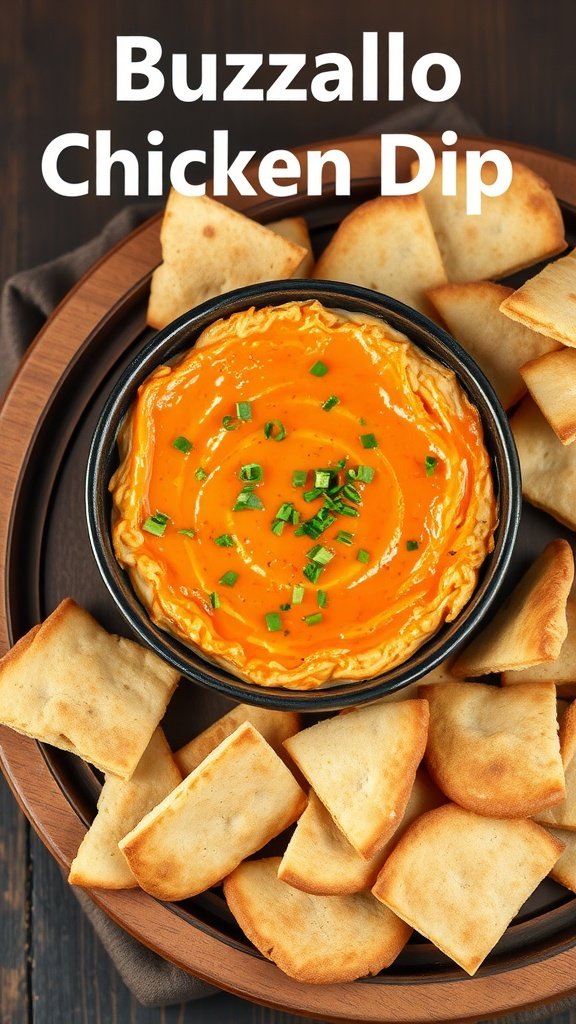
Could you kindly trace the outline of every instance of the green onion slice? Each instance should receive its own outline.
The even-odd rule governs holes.
[[[307,552],[307,557],[311,559],[311,560],[324,566],[328,564],[334,558],[334,553],[328,549],[321,545],[317,544]]]
[[[426,476],[430,476],[434,474],[437,464],[437,458],[430,456],[426,456],[425,461],[425,468]]]
[[[321,612],[315,612],[317,613],[310,614],[303,617],[303,621],[309,626],[315,625],[321,623],[323,619],[323,616]]]
[[[282,520],[277,519],[272,523],[271,530],[275,535],[280,536],[284,530],[285,522]]]
[[[306,484],[307,476],[307,471],[301,470],[295,470],[292,475],[292,485],[295,487],[301,487]]]
[[[414,551],[418,549],[419,547],[419,542],[416,540],[407,540],[406,545],[406,549],[409,551]]]
[[[370,560],[370,552],[366,549],[360,548],[357,553],[356,559],[360,562],[366,564],[368,564]]]
[[[330,470],[324,469],[319,469],[314,471],[314,485],[315,489],[326,490],[333,484],[333,475]]]
[[[285,522],[289,522],[292,518],[292,514],[294,510],[293,502],[282,503],[276,514],[276,519],[282,520]]]
[[[305,588],[302,584],[297,584],[293,586],[292,595],[292,604],[296,605],[300,605],[303,601],[305,593]]]
[[[170,518],[165,513],[157,512],[146,519],[142,526],[143,530],[155,536],[163,537]]]
[[[337,541],[351,547],[355,535],[348,531],[340,530],[335,537]]]
[[[369,483],[374,479],[375,471],[372,467],[361,465],[357,467],[349,469],[347,474],[349,479],[365,483]]]
[[[291,607],[290,603],[284,603],[279,606],[281,611],[288,611],[292,608]]]
[[[259,464],[251,463],[242,465],[239,472],[239,479],[251,482],[262,482],[264,475],[263,467]]]
[[[208,475],[206,471],[201,467],[199,467],[195,472],[195,476],[198,480],[202,481],[206,479]]]
[[[327,605],[328,599],[327,592],[322,590],[317,590],[317,602],[319,607],[324,609]]]
[[[183,436],[177,436],[172,442],[172,446],[179,451],[184,454],[188,454],[192,450],[193,446],[192,442]]]
[[[247,401],[241,401],[236,403],[236,412],[238,419],[242,421],[247,422],[252,420],[252,407],[251,402]]]
[[[360,494],[353,484],[349,482],[344,485],[343,490],[343,494],[347,499],[356,503],[360,503],[362,499]]]
[[[265,620],[268,631],[273,632],[282,630],[282,620],[280,614],[276,612],[270,612],[265,614]]]
[[[220,607],[221,602],[219,596],[215,591],[210,594],[210,600],[212,608],[216,609]]]
[[[360,439],[362,446],[366,449],[371,449],[378,448],[378,442],[376,436],[372,433],[368,433],[366,434],[360,435]]]
[[[306,502],[311,502],[315,500],[323,494],[322,489],[316,487],[303,493],[303,497]]]
[[[193,529],[188,528],[178,529],[177,533],[191,539],[195,537],[196,533],[197,532]]]
[[[340,399],[335,395],[331,395],[323,402],[321,408],[326,411],[330,411],[334,407],[340,403]]]
[[[222,424],[223,428],[227,431],[233,431],[237,429],[240,425],[240,421],[235,417],[231,415],[225,415],[222,420]]]
[[[285,439],[286,435],[286,430],[281,421],[277,420],[266,421],[264,428],[264,433],[266,438],[279,442]]]
[[[263,503],[257,494],[253,493],[252,489],[246,486],[237,497],[234,505],[233,506],[233,511],[252,510],[262,510],[264,507]]]
[[[234,571],[226,571],[218,581],[222,585],[233,587],[237,581],[239,574]]]
[[[323,572],[324,566],[314,562],[310,562],[303,568],[303,573],[311,583],[316,583],[322,572]]]
[[[227,533],[220,535],[214,539],[215,544],[221,547],[234,547],[236,544],[235,540],[233,536]]]
[[[309,372],[313,375],[317,377],[321,377],[325,376],[328,372],[328,367],[322,360],[318,360],[310,367]]]

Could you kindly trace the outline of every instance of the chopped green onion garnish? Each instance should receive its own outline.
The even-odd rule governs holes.
[[[286,436],[286,431],[284,426],[281,421],[277,420],[266,421],[264,428],[264,434],[267,439],[271,439],[278,442],[283,440]]]
[[[250,510],[261,510],[265,507],[258,495],[253,493],[252,489],[244,488],[237,497],[236,501],[233,507],[233,511]]]
[[[361,495],[352,483],[346,483],[343,488],[343,494],[347,499],[356,503],[361,503]]]
[[[277,519],[273,523],[271,527],[272,532],[276,535],[280,536],[284,530],[285,522],[282,520]]]
[[[236,430],[240,425],[239,420],[235,417],[231,415],[225,415],[222,420],[222,425],[225,430],[230,431]]]
[[[301,487],[305,485],[307,478],[307,471],[299,470],[294,470],[292,477],[292,485],[295,487]]]
[[[313,375],[317,377],[323,377],[328,371],[328,367],[322,360],[318,360],[310,367],[309,372]]]
[[[334,395],[330,395],[322,404],[322,409],[329,412],[332,408],[340,403],[340,399]]]
[[[366,483],[370,483],[373,479],[376,471],[371,467],[367,466],[357,466],[359,467],[349,469],[347,475],[350,480],[355,480]]]
[[[222,534],[214,539],[215,544],[221,547],[234,547],[236,543],[234,537],[229,534]]]
[[[282,628],[282,620],[280,615],[276,612],[265,613],[265,619],[267,628],[269,632],[280,631]]]
[[[288,603],[284,603],[279,606],[281,611],[288,611],[291,609],[291,605]]]
[[[207,473],[203,468],[199,467],[195,472],[195,476],[198,480],[202,481],[206,479],[208,474]]]
[[[234,586],[238,578],[239,574],[234,571],[226,571],[223,575],[219,580],[219,584],[224,585],[230,587]]]
[[[329,508],[323,507],[318,511],[314,517],[304,522],[295,532],[295,536],[299,536],[305,534],[312,539],[316,539],[329,527],[336,521],[336,517],[330,512]]]
[[[306,502],[311,502],[315,500],[322,495],[322,491],[319,487],[303,492],[303,497]]]
[[[318,589],[317,594],[317,603],[320,608],[325,608],[327,605],[328,596],[327,598],[327,592]]]
[[[418,549],[419,547],[419,542],[415,540],[408,540],[406,543],[406,549],[409,551],[414,551]]]
[[[427,476],[431,476],[434,472],[436,468],[437,464],[437,458],[430,456],[426,456],[425,461],[425,471]]]
[[[210,593],[210,601],[213,608],[216,609],[220,607],[220,600],[219,595],[215,592]]]
[[[278,510],[276,514],[276,519],[283,520],[285,523],[291,520],[294,509],[294,505],[290,502],[288,503],[283,503]]]
[[[355,535],[347,531],[339,530],[336,536],[336,540],[348,546],[351,546]]]
[[[331,470],[319,469],[314,471],[314,485],[315,489],[326,490],[328,489],[333,481],[333,474],[329,471]]]
[[[360,438],[362,445],[365,449],[372,449],[378,447],[378,441],[373,433],[368,433],[360,436]]]
[[[303,601],[305,593],[305,588],[302,584],[297,584],[293,586],[292,597],[292,603],[295,605],[300,605]]]
[[[334,556],[333,552],[321,545],[316,545],[307,552],[307,557],[313,561],[322,565],[326,565],[331,561]]]
[[[370,554],[368,550],[362,548],[358,550],[356,557],[358,561],[365,564],[368,564],[370,560]]]
[[[358,509],[341,501],[339,501],[334,503],[334,510],[343,515],[350,517],[359,517],[360,513]]]
[[[344,469],[347,461],[348,456],[347,458],[346,456],[334,463],[333,467],[335,470],[339,470]]]
[[[191,539],[195,537],[196,533],[195,529],[184,528],[178,530],[177,533]]]
[[[155,536],[161,537],[165,534],[166,527],[169,521],[169,517],[163,513],[157,512],[152,516],[148,517],[142,525],[143,530]]]
[[[242,421],[251,421],[252,417],[252,407],[250,402],[246,401],[241,401],[236,403],[236,409],[237,417]]]
[[[324,568],[322,565],[314,562],[310,562],[303,568],[303,573],[312,583],[316,583]]]
[[[172,446],[184,454],[188,454],[192,450],[193,444],[186,437],[182,436],[178,436],[172,441]]]
[[[306,531],[305,532],[304,524],[301,524],[294,532],[294,536],[297,537],[303,536]]]
[[[303,621],[310,626],[318,624],[323,621],[323,617],[321,612],[317,612],[303,617]]]
[[[297,509],[293,509],[291,516],[291,523],[294,525],[298,524],[300,520],[300,514]]]
[[[252,463],[250,464],[246,464],[242,466],[239,472],[239,479],[252,482],[261,482],[264,476],[263,467],[259,464]]]

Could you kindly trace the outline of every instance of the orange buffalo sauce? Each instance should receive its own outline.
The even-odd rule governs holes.
[[[287,305],[242,313],[211,326],[194,349],[173,367],[162,367],[141,387],[121,439],[122,462],[111,484],[115,503],[114,543],[154,621],[256,683],[306,689],[334,680],[372,676],[401,662],[441,625],[458,613],[474,589],[480,564],[491,547],[496,515],[490,468],[477,411],[470,405],[451,372],[432,361],[381,321],[357,322],[324,309],[317,303]]]

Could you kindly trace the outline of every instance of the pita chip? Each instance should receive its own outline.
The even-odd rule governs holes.
[[[547,826],[550,824],[563,829],[576,830],[576,702],[569,705],[562,715],[560,722],[560,748],[565,771],[565,797],[561,802],[534,816],[537,821]]]
[[[500,310],[510,318],[524,324],[534,331],[555,339],[567,346],[576,347],[576,250],[572,250],[568,255],[548,265],[538,274],[531,278],[504,300]]]
[[[245,858],[254,853],[296,820],[306,805],[306,797],[287,767],[249,722],[244,722],[234,733],[223,740],[183,782],[142,820],[119,844],[130,868],[142,889],[159,899],[178,900],[193,896],[220,882]]]
[[[556,713],[556,690],[552,683],[534,683],[505,689],[474,682],[430,685],[425,690],[430,707],[429,735],[425,758],[429,773],[444,794],[464,808],[487,816],[524,819],[561,801],[565,794],[564,771],[560,750]]]
[[[412,929],[384,907],[368,892],[345,896],[320,896],[303,893],[277,878],[279,857],[243,862],[224,882],[224,894],[230,909],[246,936],[266,958],[273,961],[288,976],[305,983],[318,984],[350,982],[357,978],[376,974],[394,961],[410,937]]]
[[[569,543],[559,539],[550,543],[542,552],[489,623],[456,660],[453,666],[454,674],[462,678],[471,677],[529,667],[544,662],[552,662],[558,657],[567,634],[566,605],[574,575],[574,559]]]
[[[537,886],[550,871],[562,852],[562,844],[533,821],[500,819],[480,816],[453,804],[446,804],[420,817],[411,825],[387,860],[372,891],[377,898],[463,968],[469,975],[473,975],[500,938],[508,925]]]
[[[210,197],[186,197],[172,189],[169,196],[161,228],[162,263],[153,273],[147,319],[148,325],[160,329],[185,312],[208,299],[245,285],[290,277],[306,256],[306,249]]]
[[[550,871],[550,877],[555,881],[574,892],[576,892],[576,831],[568,831],[564,829],[553,828],[547,826],[547,831],[555,838],[564,845],[564,849],[559,858]]]
[[[516,671],[507,671],[502,674],[502,684],[506,686],[519,683],[534,682],[553,682],[557,687],[571,686],[576,683],[576,597],[572,593],[566,604],[567,631],[568,630],[566,639],[562,645],[559,656],[553,661],[545,662],[530,668]],[[561,697],[565,695],[562,688],[557,694]]]
[[[399,826],[411,793],[416,771],[425,750],[428,721],[428,706],[425,700],[410,700],[399,703],[373,703],[320,722],[285,741],[285,746],[294,761],[351,845],[364,858],[369,859],[379,851]]]
[[[366,287],[391,296],[429,315],[431,310],[426,294],[426,290],[446,282],[446,277],[435,237],[420,194],[398,197],[380,197],[360,205],[343,220],[315,267],[313,278],[341,281]]]
[[[286,754],[282,742],[301,728],[301,716],[293,712],[276,711],[243,704],[239,704],[176,752],[174,757],[183,777],[189,774],[203,761],[206,756],[228,736],[232,734],[246,720],[252,724],[280,757],[285,758]]]
[[[576,349],[565,348],[536,358],[525,364],[520,371],[522,377],[535,402],[563,445],[572,444],[576,438]]]
[[[516,444],[521,466],[523,496],[533,505],[544,510],[560,522],[576,531],[576,446],[562,444],[532,399],[527,396],[515,412],[510,423]]]
[[[105,772],[127,779],[133,774],[164,713],[180,675],[149,650],[130,640],[109,634],[85,611],[70,599],[65,599],[47,619],[19,641],[0,662],[0,721],[19,732],[78,755]]]
[[[561,211],[549,185],[525,165],[514,160],[512,183],[500,196],[483,196],[481,214],[467,214],[466,161],[462,156],[457,160],[456,195],[444,195],[440,160],[436,162],[436,171],[430,183],[423,189],[422,194],[437,240],[449,282],[461,282],[500,278],[563,251],[566,247]],[[483,181],[490,185],[494,179],[497,170],[487,163],[483,169]],[[413,174],[419,165],[413,164]]]
[[[98,802],[97,815],[85,836],[71,865],[68,879],[71,884],[94,888],[118,889],[136,887],[137,883],[118,847],[118,842],[154,807],[179,785],[182,779],[162,730],[158,728],[154,733],[131,779],[125,781],[110,775],[106,777]]]
[[[494,388],[504,408],[509,409],[525,394],[527,382],[523,381],[523,372],[520,368],[528,361],[558,348],[558,342],[535,333],[522,325],[513,323],[500,312],[500,305],[505,298],[512,293],[512,289],[487,281],[457,284],[447,284],[429,291],[428,296],[453,336],[478,364]]]
[[[295,268],[291,276],[295,278],[310,278],[314,267],[314,255],[308,227],[306,221],[303,217],[291,217],[268,223],[266,227],[277,234],[307,250],[306,254],[299,265]]]

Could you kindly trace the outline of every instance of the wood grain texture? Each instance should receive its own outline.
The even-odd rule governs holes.
[[[0,779],[0,1023],[7,1024],[28,1024],[30,1005],[28,986],[29,955],[29,908],[28,903],[30,874],[28,861],[29,825],[15,803],[4,781]]]

